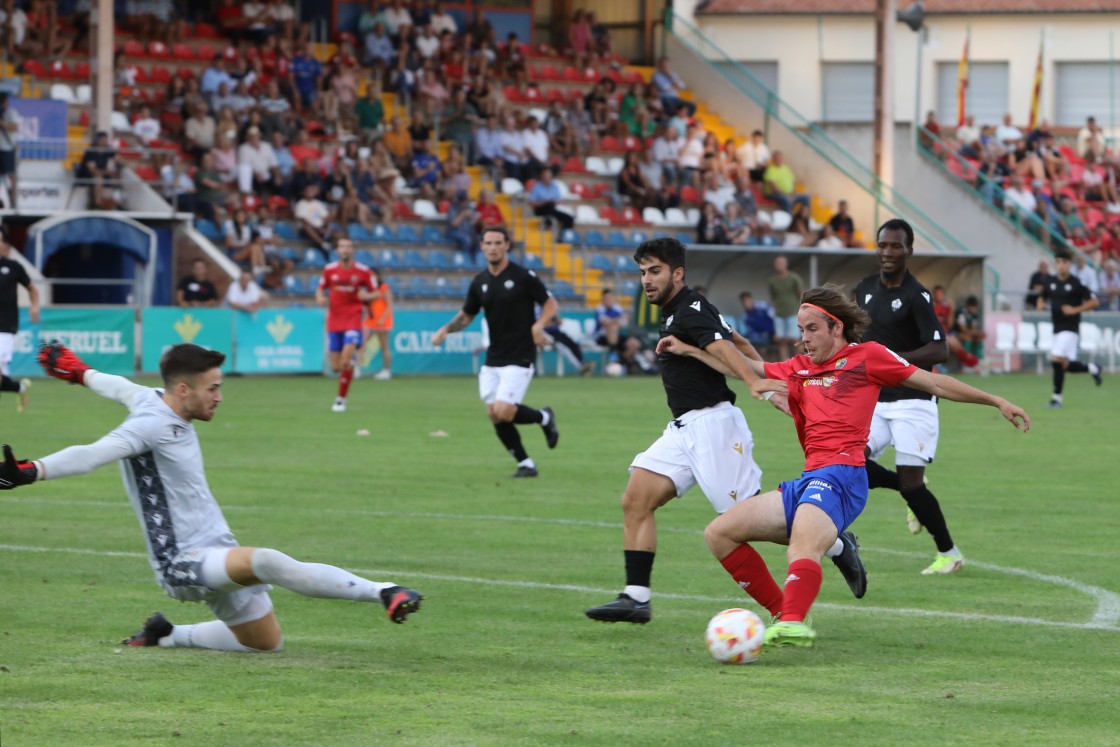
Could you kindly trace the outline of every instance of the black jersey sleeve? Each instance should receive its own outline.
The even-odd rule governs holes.
[[[537,305],[543,305],[551,296],[551,294],[536,272],[532,270],[527,270],[527,292]]]
[[[716,340],[731,340],[732,336],[725,322],[713,306],[702,299],[698,298],[692,302],[683,306],[678,310],[674,325],[695,342],[698,347],[704,348]]]
[[[477,276],[470,285],[462,308],[463,312],[473,317],[477,315],[482,307],[481,282]]]
[[[920,339],[922,345],[935,341],[942,342],[946,340],[946,333],[933,307],[932,299],[928,293],[924,290],[916,295],[912,306],[914,319],[919,331]]]

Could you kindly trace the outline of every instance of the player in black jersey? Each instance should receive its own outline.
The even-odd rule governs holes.
[[[953,541],[939,503],[925,483],[925,467],[934,460],[939,434],[938,412],[935,399],[925,392],[903,387],[884,387],[880,392],[869,436],[867,469],[869,488],[885,487],[899,491],[909,506],[907,521],[911,532],[918,534],[924,525],[934,540],[938,553],[933,563],[921,572],[926,575],[953,573],[963,566],[963,556]],[[880,343],[920,368],[928,370],[948,359],[946,334],[934,310],[931,293],[908,271],[907,262],[913,251],[913,229],[905,220],[893,219],[883,224],[878,231],[877,250],[880,272],[861,281],[855,291],[857,304],[870,315],[871,322],[862,339]],[[887,470],[875,461],[889,445],[894,447],[897,472]]]
[[[651,619],[650,580],[656,548],[655,511],[698,484],[714,508],[720,514],[759,492],[762,472],[752,457],[753,439],[742,412],[734,406],[736,395],[728,386],[724,375],[697,359],[666,353],[659,356],[662,380],[673,417],[660,438],[631,462],[629,481],[622,497],[626,587],[616,600],[585,611],[589,618],[607,622],[647,623]],[[660,337],[673,336],[710,354],[750,386],[752,396],[769,400],[773,392],[784,390],[784,384],[758,377],[740,353],[761,361],[752,344],[734,333],[731,327],[703,296],[685,285],[685,246],[673,238],[660,238],[641,243],[635,253],[647,301],[661,309]],[[866,582],[853,537],[838,541],[829,553],[841,567],[859,597]]]
[[[533,409],[521,404],[533,375],[537,348],[546,346],[552,341],[543,330],[558,313],[558,304],[536,273],[510,261],[508,255],[511,242],[507,231],[500,227],[489,227],[483,233],[480,245],[489,266],[473,279],[463,306],[456,316],[434,334],[431,344],[440,346],[448,335],[466,328],[481,310],[485,310],[490,342],[479,376],[480,394],[499,439],[518,463],[514,478],[537,477],[538,470],[522,444],[516,424],[539,424],[542,428],[549,448],[555,448],[559,435],[552,408]],[[541,308],[539,318],[534,310],[538,304]]]
[[[30,297],[29,318],[33,325],[39,322],[40,307],[38,292],[22,264],[10,258],[11,247],[7,242],[0,228],[0,392],[18,392],[17,410],[21,412],[26,408],[31,380],[26,378],[17,381],[9,376],[9,364],[12,357],[19,320],[18,297],[18,286],[23,285],[27,290]]]
[[[1050,354],[1053,373],[1053,392],[1048,407],[1059,408],[1063,406],[1063,386],[1066,372],[1075,373],[1090,373],[1098,387],[1102,382],[1101,367],[1095,363],[1086,364],[1077,360],[1081,313],[1097,308],[1100,300],[1071,272],[1072,254],[1063,250],[1055,255],[1056,274],[1046,280],[1037,302],[1037,310],[1044,310],[1049,301],[1053,326],[1053,340]]]

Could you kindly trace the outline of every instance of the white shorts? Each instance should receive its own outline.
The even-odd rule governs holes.
[[[231,547],[213,547],[182,552],[176,556],[163,574],[157,574],[160,583],[168,597],[185,602],[204,602],[215,617],[230,626],[251,622],[267,615],[274,608],[269,595],[270,585],[262,584],[225,591],[216,590],[205,585],[202,569],[208,563],[219,563],[223,565]]]
[[[801,334],[798,328],[797,314],[786,317],[776,316],[774,320],[775,324],[774,338],[778,339],[789,339],[796,340],[800,339]]]
[[[1076,361],[1078,352],[1079,342],[1079,333],[1071,331],[1062,331],[1054,334],[1051,347],[1050,354],[1053,357],[1063,358],[1072,361]]]
[[[759,493],[762,471],[753,459],[753,438],[742,411],[725,401],[713,407],[690,411],[668,425],[660,438],[646,450],[635,457],[629,469],[641,468],[667,477],[673,481],[678,498],[697,483],[717,513],[723,514],[735,504]]]
[[[479,386],[480,398],[488,405],[498,401],[514,404],[520,404],[523,400],[534,373],[534,366],[525,367],[511,365],[499,367],[482,366],[479,375]]]
[[[896,466],[925,467],[934,460],[939,434],[939,420],[936,401],[928,400],[902,400],[894,402],[880,402],[876,404],[870,430],[868,445],[872,459],[878,459],[888,446],[894,446]]]
[[[9,372],[9,367],[13,354],[15,339],[15,335],[11,333],[0,333],[0,374],[7,375]]]

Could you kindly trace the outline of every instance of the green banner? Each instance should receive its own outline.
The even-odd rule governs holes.
[[[228,354],[222,369],[224,373],[232,370],[233,350],[233,311],[228,309],[163,307],[151,307],[142,311],[141,371],[151,373],[158,372],[160,359],[164,351],[171,346],[180,343],[191,343]]]
[[[254,313],[234,311],[235,338],[237,342],[234,368],[237,373],[322,373],[324,366],[325,334],[325,311],[321,309],[262,309]]]
[[[20,309],[19,331],[16,336],[10,370],[14,378],[45,375],[35,359],[40,342],[58,339],[70,348],[92,367],[98,370],[119,375],[133,375],[135,368],[135,311],[130,308],[43,308],[39,324],[31,325],[26,309]]]

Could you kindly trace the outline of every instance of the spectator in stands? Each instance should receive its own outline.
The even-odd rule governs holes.
[[[114,210],[120,206],[116,194],[118,187],[119,169],[116,157],[116,150],[110,146],[108,133],[101,131],[96,134],[93,144],[84,153],[79,164],[76,175],[80,182],[90,188],[90,207],[95,209]]]
[[[285,196],[290,195],[290,182],[295,172],[297,164],[294,156],[288,146],[281,130],[274,130],[271,134],[271,146],[275,155],[280,176],[278,191]]]
[[[1004,194],[1004,209],[1013,217],[1021,221],[1026,221],[1035,211],[1037,202],[1033,192],[1025,187],[1024,179],[1021,175],[1015,174],[1010,177],[1009,185]]]
[[[788,269],[788,260],[783,254],[774,258],[773,265],[775,272],[768,281],[768,286],[775,317],[775,341],[778,346],[777,360],[786,360],[789,356],[791,346],[796,345],[800,337],[797,318],[801,295],[805,289],[804,284],[800,276]]]
[[[324,75],[324,70],[320,62],[315,56],[314,44],[308,41],[303,47],[298,49],[291,62],[289,71],[290,84],[295,94],[295,100],[296,108],[305,112],[313,108],[317,99]]]
[[[681,172],[680,179],[681,186],[689,185],[695,187],[699,185],[699,173],[704,150],[704,132],[698,125],[690,125],[680,151],[679,163]]]
[[[1110,226],[1107,222],[1100,222],[1096,228],[1096,239],[1102,259],[1120,257],[1120,223],[1115,223]]]
[[[132,133],[145,145],[160,137],[161,127],[159,120],[152,116],[151,109],[145,105],[140,108],[138,115],[132,125]]]
[[[458,33],[457,23],[453,15],[447,12],[443,2],[436,2],[430,15],[429,24],[438,36],[444,32],[447,32],[454,36]]]
[[[1084,252],[1079,251],[1074,253],[1074,261],[1071,270],[1071,274],[1079,279],[1084,286],[1090,291],[1095,294],[1099,291],[1099,278],[1097,272],[1092,266],[1088,264],[1087,258]]]
[[[598,149],[599,137],[590,114],[586,108],[586,104],[583,98],[577,98],[572,100],[568,114],[568,123],[580,154],[585,157],[594,151]]]
[[[263,142],[261,132],[257,127],[251,127],[247,132],[246,141],[237,148],[238,187],[242,193],[257,192],[275,193],[281,188],[283,178],[280,172],[280,165],[275,152],[269,143]]]
[[[1053,134],[1048,131],[1043,131],[1033,147],[1035,151],[1043,162],[1047,179],[1055,181],[1064,181],[1068,178],[1070,170],[1068,162],[1060,150],[1055,146]]]
[[[622,135],[632,135],[643,138],[652,135],[657,123],[649,117],[649,113],[645,100],[645,86],[639,82],[634,82],[629,85],[619,107],[619,122],[623,130]]]
[[[395,44],[399,44],[402,38],[407,38],[409,28],[413,26],[413,20],[409,11],[401,0],[391,0],[390,6],[382,10],[381,14],[386,30]]]
[[[214,285],[208,278],[208,269],[207,264],[202,258],[193,260],[191,275],[182,279],[177,287],[176,300],[178,306],[189,307],[213,307],[218,305],[219,301],[218,295]]]
[[[220,174],[214,164],[214,159],[210,151],[205,151],[202,156],[200,165],[195,175],[197,202],[196,212],[203,217],[215,221],[217,208],[225,205],[226,193]]]
[[[438,60],[441,44],[439,37],[430,24],[424,26],[414,42],[417,49],[421,56],[425,61],[430,60]]]
[[[428,115],[433,120],[438,117],[450,99],[451,94],[445,85],[434,61],[426,60],[422,69],[417,72],[417,94],[419,101],[419,105]]]
[[[375,27],[379,24],[383,25],[383,19],[380,0],[369,0],[367,7],[360,15],[358,21],[358,29],[359,35],[363,38],[374,31]]]
[[[1006,113],[1002,119],[1002,123],[996,128],[995,135],[997,141],[1003,145],[1005,149],[1010,149],[1017,141],[1024,140],[1024,135],[1021,130],[1012,124],[1012,114]]]
[[[479,247],[478,243],[479,235],[477,229],[480,217],[471,202],[466,190],[460,190],[454,194],[447,212],[448,220],[447,236],[455,243],[457,250],[467,255],[473,263],[478,253]]]
[[[1062,195],[1058,204],[1057,213],[1058,227],[1062,235],[1068,240],[1073,236],[1073,232],[1075,228],[1080,228],[1084,231],[1084,224],[1077,210],[1074,200],[1069,195]]]
[[[193,112],[184,125],[184,136],[186,140],[187,148],[196,158],[201,158],[202,154],[209,151],[215,144],[216,121],[209,114],[208,105],[203,101],[198,101]]]
[[[790,212],[794,203],[799,202],[809,207],[809,196],[802,193],[796,193],[796,179],[791,169],[784,161],[784,154],[780,151],[774,151],[772,159],[764,174],[763,182],[765,195],[780,206],[783,210]]]
[[[527,179],[537,178],[543,171],[552,170],[554,175],[559,172],[559,167],[550,163],[550,144],[548,136],[540,127],[536,116],[529,116],[526,121],[526,126],[521,132],[521,139],[526,158],[525,169],[524,173]]]
[[[357,117],[359,131],[367,142],[381,134],[383,130],[384,108],[381,99],[381,86],[379,82],[369,81],[367,85],[367,91],[366,96],[358,100],[355,106],[355,113]]]
[[[253,239],[253,232],[248,213],[244,208],[239,206],[234,211],[231,217],[224,222],[222,229],[226,253],[234,262],[243,263],[250,267],[254,267],[254,263],[250,262],[252,253],[249,247]],[[263,256],[255,264],[263,264]]]
[[[460,190],[469,190],[472,185],[472,177],[467,170],[466,161],[461,150],[457,144],[452,143],[448,150],[447,157],[443,162],[443,179],[439,187],[440,197],[448,199]]]
[[[836,234],[835,230],[831,224],[825,224],[821,229],[815,244],[815,248],[834,249],[842,249],[848,246],[844,240]]]
[[[329,258],[332,247],[330,243],[331,233],[330,222],[333,216],[327,204],[318,198],[319,192],[319,186],[316,182],[305,186],[300,200],[295,204],[293,212],[295,217],[299,222],[302,233],[313,242],[314,246],[321,252],[325,260]]]
[[[237,152],[233,143],[233,139],[228,131],[218,131],[215,147],[211,151],[214,161],[214,166],[217,170],[224,185],[231,187],[235,185],[238,173]]]
[[[615,301],[614,292],[608,289],[602,292],[601,301],[595,312],[596,324],[595,339],[596,343],[611,350],[632,373],[645,370],[639,366],[638,360],[640,356],[641,345],[639,339],[627,333],[628,316],[625,310]]]
[[[438,156],[430,151],[430,141],[422,140],[415,143],[416,147],[411,164],[413,177],[410,186],[415,189],[419,190],[420,197],[431,200],[436,196],[437,190],[442,179],[442,165]]]
[[[663,127],[651,146],[652,157],[662,166],[666,181],[673,186],[680,185],[682,177],[680,163],[680,156],[682,143],[675,128],[669,127]]]
[[[1120,297],[1120,265],[1115,258],[1104,259],[1098,282],[1099,287],[1098,296],[1100,300],[1099,309],[1103,311],[1117,310]]]
[[[408,130],[412,143],[413,152],[417,152],[420,143],[426,143],[431,140],[433,133],[433,128],[430,123],[429,119],[424,111],[418,108],[414,108]]]
[[[218,93],[220,87],[223,83],[230,87],[233,83],[233,79],[226,70],[224,57],[219,53],[214,55],[210,65],[204,70],[199,79],[200,91],[203,96],[210,97]]]
[[[811,245],[815,237],[809,223],[809,208],[804,202],[795,202],[791,209],[791,221],[783,236],[783,246],[791,248]]]
[[[961,342],[964,349],[971,357],[970,361],[974,361],[970,367],[974,368],[984,356],[984,341],[986,337],[981,314],[979,300],[975,295],[971,295],[966,298],[963,308],[959,309],[956,316],[954,328],[957,336]]]
[[[752,179],[746,171],[741,171],[736,178],[733,198],[745,217],[750,221],[752,229],[757,228],[757,220],[758,208],[756,198],[752,186]]]
[[[501,130],[498,126],[498,120],[496,116],[491,114],[486,118],[485,122],[476,129],[474,134],[473,163],[494,168],[499,165],[502,159]]]
[[[257,105],[261,114],[261,129],[265,135],[271,137],[272,132],[286,128],[291,110],[291,105],[288,98],[284,96],[280,88],[279,79],[272,78],[265,87],[265,91],[257,100]]]
[[[726,206],[724,213],[724,220],[727,243],[737,245],[746,245],[750,243],[752,227],[749,219],[735,201],[731,200]]]
[[[174,153],[169,162],[163,165],[160,170],[163,195],[176,211],[194,213],[210,221],[214,221],[214,212],[212,206],[197,199],[196,185],[182,159],[178,153]]]
[[[227,289],[225,304],[229,308],[247,313],[253,314],[263,306],[264,300],[263,295],[259,286],[248,271],[242,269],[237,282],[231,283]]]
[[[561,201],[561,192],[551,170],[546,168],[542,170],[539,178],[528,193],[527,200],[535,216],[544,217],[544,224],[545,228],[551,228],[553,220],[559,222],[562,229],[572,228],[575,220],[570,213],[556,209]]]
[[[1080,129],[1077,136],[1077,149],[1078,155],[1084,158],[1091,153],[1097,157],[1103,157],[1106,152],[1107,142],[1104,134],[1093,116],[1087,117],[1086,126]]]
[[[402,175],[398,169],[390,167],[381,170],[378,174],[377,183],[373,190],[373,199],[377,206],[377,211],[385,218],[392,214],[392,209],[401,199],[397,186],[397,180]]]
[[[1038,300],[1045,288],[1051,276],[1049,262],[1045,259],[1041,259],[1037,270],[1031,275],[1028,281],[1028,291],[1025,297],[1025,309],[1032,311],[1037,309]]]
[[[382,139],[393,158],[395,166],[400,169],[407,168],[410,164],[413,151],[413,139],[409,129],[405,128],[400,115],[394,115],[390,121],[390,128],[384,135]]]
[[[722,215],[714,204],[710,202],[706,202],[702,205],[700,218],[697,227],[697,244],[712,245],[721,245],[729,243]]]
[[[714,204],[719,213],[724,213],[728,204],[735,200],[735,191],[731,184],[722,178],[717,170],[713,169],[703,172],[701,201]]]
[[[965,123],[958,128],[955,133],[957,142],[962,146],[971,146],[980,140],[980,129],[976,126],[974,115],[967,115],[965,119]]]
[[[484,229],[493,226],[506,226],[506,221],[499,206],[495,203],[493,192],[487,189],[482,189],[479,194],[479,198],[476,208],[479,218],[477,226],[478,234],[481,235]]]
[[[466,29],[466,34],[471,47],[477,47],[483,39],[489,38],[493,35],[494,30],[490,22],[486,19],[482,8],[476,6]]]
[[[584,97],[584,105],[591,119],[593,127],[598,135],[606,134],[609,120],[609,105],[605,80],[599,80]]]
[[[1028,149],[1023,138],[1012,141],[1007,141],[1007,164],[1009,172],[1021,175],[1032,180],[1042,180],[1046,178],[1046,173],[1044,163],[1037,153]]]
[[[508,178],[514,178],[523,182],[527,181],[526,170],[527,157],[521,133],[516,127],[516,118],[511,114],[505,118],[505,126],[499,135],[499,139],[504,176]]]
[[[692,102],[686,101],[680,97],[680,89],[686,88],[684,82],[679,75],[672,71],[669,66],[669,61],[667,57],[663,57],[658,61],[658,66],[652,77],[652,82],[656,87],[662,104],[665,111],[674,112],[683,106],[687,111],[689,119],[695,114],[696,106]]]
[[[849,204],[845,199],[838,202],[837,212],[830,219],[828,224],[837,238],[846,246],[852,247],[859,246],[855,238],[855,230],[854,221],[849,212]]]
[[[592,33],[591,26],[586,17],[585,11],[581,9],[576,9],[570,22],[568,33],[568,51],[572,57],[574,66],[581,70],[587,67],[590,61],[592,41]]]
[[[678,207],[680,203],[679,193],[668,184],[663,166],[654,159],[651,148],[643,148],[638,157],[638,167],[641,175],[649,187],[653,200],[653,205],[663,212],[672,207]]]
[[[775,326],[771,308],[766,302],[754,300],[752,293],[745,291],[739,295],[742,311],[739,326],[740,333],[758,349],[772,344]]]
[[[385,69],[391,69],[397,65],[397,51],[382,22],[377,22],[370,31],[364,35],[362,62],[365,66],[372,66],[379,65]]]
[[[1080,185],[1082,201],[1104,202],[1108,212],[1114,214],[1120,212],[1120,195],[1113,180],[1106,178],[1106,172],[1104,168],[1098,166],[1096,155],[1090,151],[1085,157],[1085,167],[1081,179]]]

